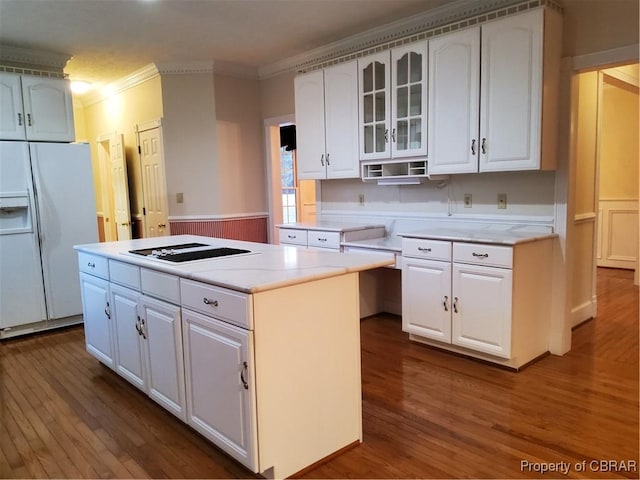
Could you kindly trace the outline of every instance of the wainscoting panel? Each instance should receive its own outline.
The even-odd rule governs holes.
[[[638,252],[638,212],[636,200],[600,200],[599,205],[597,266],[631,269],[635,269]]]
[[[201,219],[196,220],[186,219],[169,219],[170,227],[172,235],[187,234],[256,242],[263,243],[267,243],[268,216],[259,216],[257,217],[223,218]]]

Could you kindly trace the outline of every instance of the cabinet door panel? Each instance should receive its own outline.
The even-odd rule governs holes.
[[[186,419],[184,391],[185,391],[183,356],[181,337],[180,307],[142,295],[139,304],[142,330],[146,338],[145,347],[147,357],[148,387],[149,396],[180,418]]]
[[[69,142],[75,140],[70,82],[63,79],[22,76],[22,87],[25,118],[27,140],[52,141],[60,141]]]
[[[146,391],[144,366],[145,362],[143,357],[142,338],[136,328],[138,320],[138,300],[140,296],[138,292],[111,284],[110,288],[111,306],[111,311],[114,327],[115,348],[117,353],[116,372],[142,390]]]
[[[256,440],[254,407],[251,397],[254,390],[253,373],[253,360],[251,356],[252,340],[252,332],[231,326],[212,318],[185,309],[183,313],[185,364],[188,413],[188,423],[221,448],[253,471],[257,470],[257,460],[254,452]]]
[[[404,257],[402,271],[402,313],[403,331],[444,342],[451,343],[451,262],[420,260]]]
[[[81,272],[80,279],[82,298],[84,322],[85,338],[87,351],[108,367],[115,368],[115,361],[111,321],[109,309],[109,285],[108,281],[82,273]]]
[[[478,27],[439,37],[429,41],[429,125],[428,156],[430,173],[468,173],[477,172],[479,149],[478,138],[479,126],[478,122],[479,108],[479,81],[480,29]]]
[[[427,155],[427,90],[426,86],[427,78],[427,41],[421,41],[405,46],[396,48],[391,51],[392,89],[391,152],[392,157],[402,157]]]
[[[357,61],[348,62],[324,69],[324,91],[326,142],[326,158],[327,178],[359,178],[358,139],[358,96],[357,73]]]
[[[543,9],[485,24],[482,28],[481,107],[480,120],[480,171],[489,171],[535,169],[540,167],[542,80],[542,47]]]
[[[453,264],[453,293],[452,332],[452,343],[458,345],[502,357],[509,358],[511,353],[511,316],[512,294],[512,271],[507,269],[471,265]]]
[[[391,77],[390,68],[390,52],[382,52],[358,59],[360,105],[359,110],[359,117],[360,160],[389,158],[391,154],[389,139],[391,116],[390,81]]]
[[[324,77],[322,69],[313,72],[295,77],[294,83],[295,93],[296,131],[298,179],[326,179],[325,152],[325,128],[324,105]]]
[[[0,139],[7,140],[26,140],[25,119],[23,109],[20,75],[0,72]]]

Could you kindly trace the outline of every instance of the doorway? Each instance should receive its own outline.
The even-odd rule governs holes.
[[[269,243],[275,243],[278,237],[276,226],[281,224],[292,223],[315,223],[316,205],[316,180],[299,180],[297,174],[297,161],[295,145],[295,131],[294,119],[292,115],[279,117],[269,118],[264,121],[265,129],[268,187],[269,219]]]
[[[136,133],[142,184],[143,208],[143,238],[170,235],[170,227],[168,219],[168,202],[164,158],[164,154],[161,122],[159,120],[135,126]]]
[[[96,140],[98,148],[98,154],[100,169],[103,218],[102,227],[104,241],[127,240],[131,239],[131,222],[127,168],[124,147],[124,140],[123,135],[115,132],[98,136]]]

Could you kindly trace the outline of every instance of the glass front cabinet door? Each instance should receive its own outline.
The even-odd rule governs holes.
[[[396,48],[391,51],[392,65],[392,115],[391,140],[391,153],[393,158],[402,157],[423,156],[427,155],[427,131],[426,127],[427,111],[427,42],[424,41]]]
[[[360,160],[366,160],[405,157],[426,156],[427,58],[427,40],[364,57],[358,60],[360,100],[359,116],[360,124]]]

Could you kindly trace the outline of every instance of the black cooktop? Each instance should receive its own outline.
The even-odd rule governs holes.
[[[249,250],[225,247],[213,247],[209,245],[198,243],[188,243],[186,244],[173,245],[134,250],[130,250],[129,253],[174,262],[182,262],[242,254],[251,252]]]

